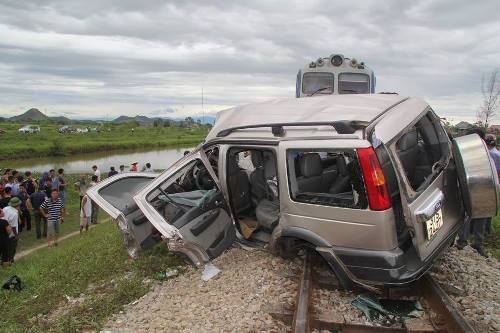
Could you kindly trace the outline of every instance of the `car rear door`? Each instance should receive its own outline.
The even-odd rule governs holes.
[[[156,230],[142,213],[133,199],[133,196],[142,188],[152,181],[158,175],[150,173],[123,173],[108,178],[88,189],[87,194],[92,200],[115,220],[119,229],[122,233],[124,238],[124,243],[130,256],[135,257],[142,250],[154,245],[159,239],[156,235]]]
[[[236,237],[233,221],[225,196],[222,191],[217,177],[207,157],[203,151],[197,151],[180,161],[141,190],[134,198],[138,206],[147,218],[159,231],[172,252],[181,254],[189,259],[198,268],[219,255],[232,244]]]
[[[421,260],[426,260],[452,233],[457,231],[459,224],[464,218],[464,211],[459,192],[456,169],[452,160],[451,145],[446,133],[440,123],[440,119],[434,113],[426,103],[420,100],[410,100],[407,104],[397,107],[376,126],[372,134],[372,143],[383,143],[389,151],[397,177],[405,222],[410,232],[414,246]],[[395,133],[393,137],[388,136],[390,132]]]

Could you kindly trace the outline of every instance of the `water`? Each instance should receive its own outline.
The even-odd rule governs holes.
[[[78,173],[88,173],[92,172],[92,166],[97,165],[102,173],[107,173],[113,165],[117,171],[121,164],[125,165],[126,172],[133,162],[138,162],[139,171],[147,162],[151,163],[153,169],[166,169],[176,161],[183,156],[184,151],[193,149],[193,147],[177,147],[179,148],[162,149],[146,151],[142,150],[120,150],[101,152],[82,154],[72,156],[54,157],[27,159],[2,163],[2,166],[10,167],[23,172],[28,170],[34,172],[41,172],[53,169],[63,168],[67,174]]]

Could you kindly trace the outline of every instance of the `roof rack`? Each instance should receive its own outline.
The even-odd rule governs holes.
[[[274,136],[284,136],[285,132],[284,127],[296,127],[319,126],[331,126],[335,129],[338,134],[352,134],[356,132],[356,130],[363,129],[370,123],[362,121],[334,121],[332,122],[302,122],[284,123],[260,124],[239,126],[228,128],[219,132],[216,137],[224,137],[228,135],[237,130],[246,129],[257,128],[270,127]]]

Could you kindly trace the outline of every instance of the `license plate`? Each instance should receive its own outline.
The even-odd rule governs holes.
[[[429,220],[425,221],[427,239],[430,240],[442,226],[443,224],[442,214],[442,210],[440,208]]]

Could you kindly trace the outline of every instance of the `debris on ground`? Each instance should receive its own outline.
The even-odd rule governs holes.
[[[418,318],[423,316],[424,310],[422,306],[418,300],[396,299],[378,299],[372,295],[363,293],[358,295],[352,302],[351,304],[359,310],[362,311],[366,318],[373,322],[376,322],[383,326],[389,326],[398,325],[402,326],[406,318]]]
[[[210,280],[216,276],[221,272],[216,266],[211,263],[207,263],[209,264],[206,264],[204,269],[202,273],[201,279],[206,282]]]

